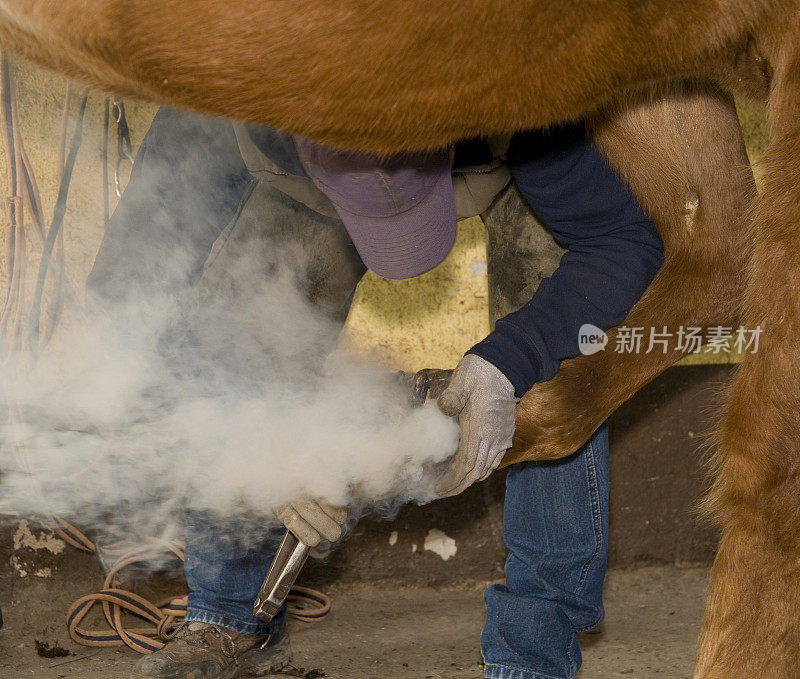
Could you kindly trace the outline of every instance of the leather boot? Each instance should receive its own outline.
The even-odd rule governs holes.
[[[242,676],[269,676],[289,666],[290,656],[287,631],[283,630],[272,637],[242,634],[210,624],[198,622],[181,622],[166,633],[167,643],[162,649],[141,658],[135,665],[130,679],[231,679]]]

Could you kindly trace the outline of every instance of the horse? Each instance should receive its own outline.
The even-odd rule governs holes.
[[[186,0],[0,0],[0,46],[88,85],[121,95],[140,97],[210,114],[262,123],[339,148],[387,153],[444,146],[461,139],[586,119],[599,146],[655,220],[665,244],[665,264],[624,324],[635,327],[735,325],[762,330],[759,351],[745,355],[727,392],[717,429],[713,484],[703,507],[721,526],[721,541],[712,570],[694,677],[705,679],[784,679],[800,675],[800,463],[800,249],[797,244],[800,227],[800,119],[800,0],[439,0],[266,0],[262,2]],[[514,444],[503,462],[555,458],[572,453],[617,406],[681,355],[675,350],[624,355],[609,350],[565,361],[555,379],[536,385],[519,403]],[[765,102],[771,142],[764,158],[761,191],[757,195],[735,114],[732,94]]]

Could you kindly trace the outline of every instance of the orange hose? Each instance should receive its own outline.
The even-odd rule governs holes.
[[[122,569],[137,563],[145,563],[160,555],[167,555],[182,562],[184,558],[184,545],[155,538],[145,538],[143,544],[131,547],[128,540],[101,550],[107,554],[119,554],[118,558],[106,576],[102,589],[98,592],[86,595],[74,602],[67,612],[67,626],[71,638],[80,645],[96,647],[115,646],[127,646],[142,654],[152,653],[166,644],[160,637],[165,626],[186,615],[187,595],[175,595],[155,604],[141,596],[117,587],[117,576]],[[304,622],[319,622],[327,616],[331,608],[329,596],[310,588],[294,586],[287,598],[287,615]],[[85,551],[94,551],[94,544],[77,529],[58,517],[52,517],[54,530],[71,544]],[[81,622],[97,602],[101,602],[108,630],[90,630],[80,627]],[[148,621],[149,626],[129,628],[123,622],[123,612]]]

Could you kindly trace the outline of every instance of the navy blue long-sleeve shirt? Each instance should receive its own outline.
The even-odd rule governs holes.
[[[640,298],[663,262],[663,246],[654,224],[643,210],[627,185],[615,172],[587,136],[583,125],[570,125],[550,130],[518,134],[512,140],[508,155],[509,166],[519,188],[536,214],[552,231],[556,240],[569,247],[553,276],[544,279],[531,300],[520,309],[497,321],[493,332],[469,351],[492,363],[506,375],[514,387],[516,396],[521,397],[534,383],[550,379],[558,372],[561,360],[579,355],[579,328],[588,323],[605,330],[621,323],[630,309]]]

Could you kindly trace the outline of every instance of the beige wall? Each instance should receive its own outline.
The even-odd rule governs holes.
[[[369,273],[359,286],[354,306],[346,327],[345,340],[352,346],[371,354],[381,361],[403,369],[453,366],[465,350],[488,332],[487,285],[483,226],[478,218],[460,223],[456,245],[444,263],[428,274],[409,281],[385,281]],[[84,279],[91,266],[102,236],[102,199],[101,166],[103,96],[94,92],[89,99],[83,144],[79,154],[71,187],[64,227],[65,251],[69,275],[82,295]],[[21,132],[41,189],[47,221],[51,215],[56,193],[59,130],[66,85],[62,78],[24,65],[15,68]],[[745,106],[740,110],[753,157],[758,157],[766,143],[760,111],[757,107]],[[134,146],[140,142],[156,109],[150,105],[127,101],[126,105]],[[7,187],[5,150],[0,150],[0,186]],[[116,142],[116,131],[113,122],[109,141],[112,173]],[[7,273],[5,259],[0,259],[0,283],[4,287]],[[6,241],[8,227],[3,213],[1,233]],[[35,271],[36,248],[29,248],[33,259],[30,272]],[[78,92],[73,91],[73,118],[77,106]],[[111,187],[112,209],[116,200]]]

